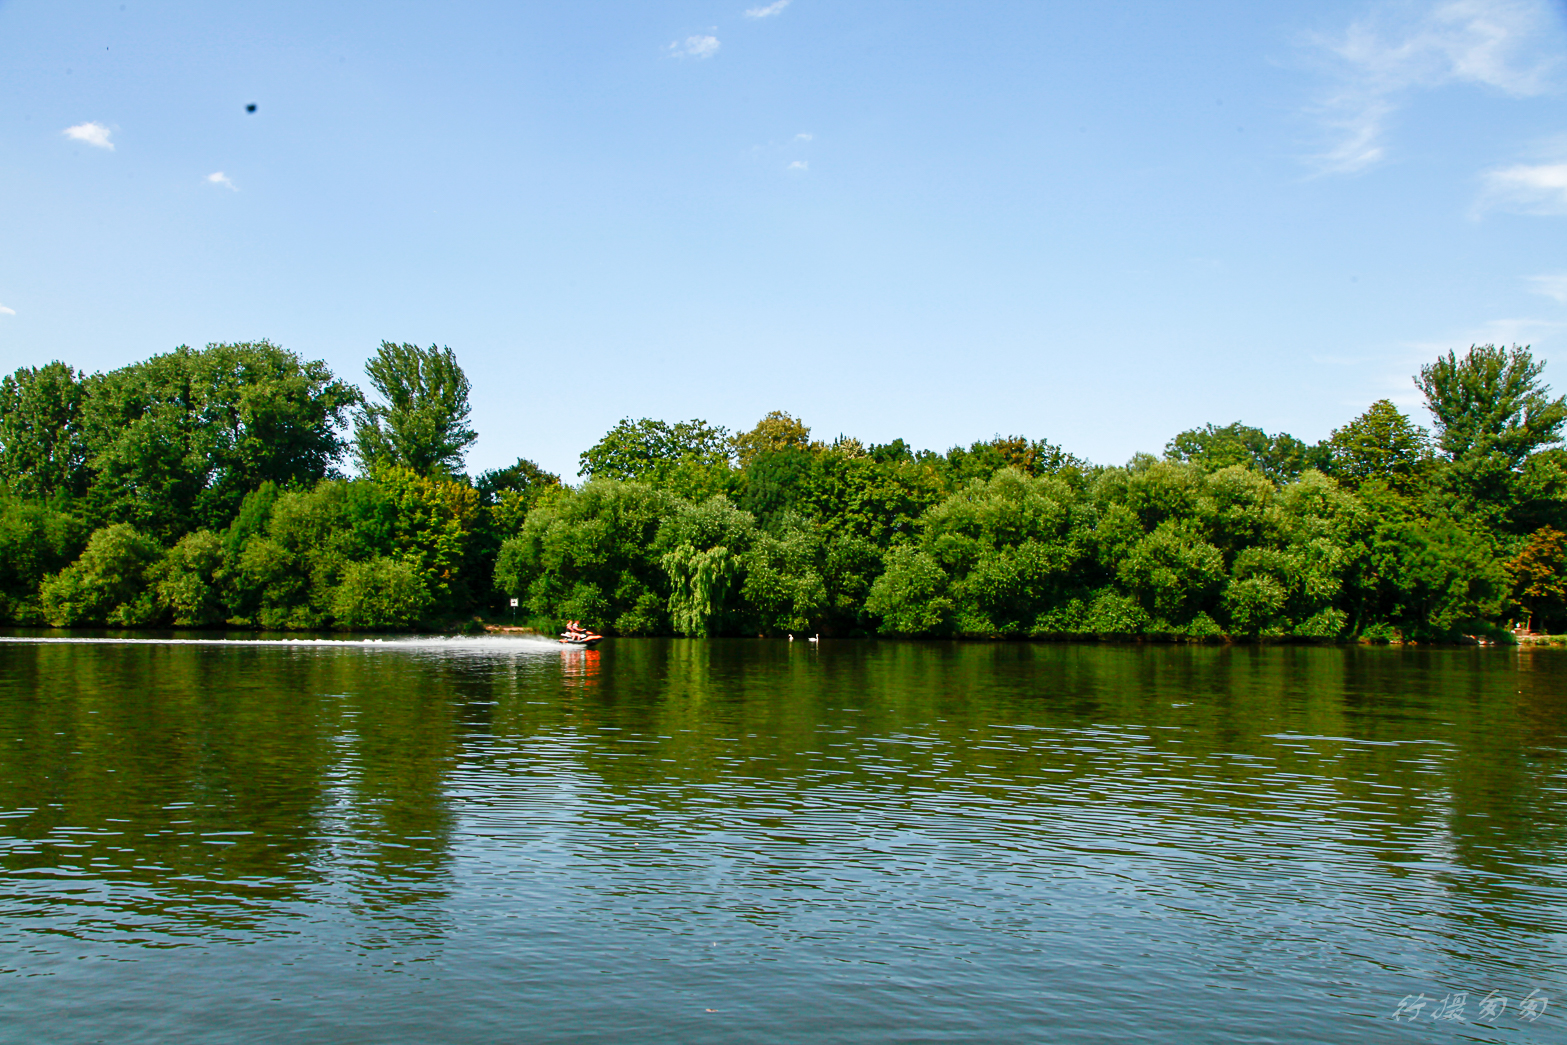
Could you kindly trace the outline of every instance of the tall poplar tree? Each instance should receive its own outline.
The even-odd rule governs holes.
[[[471,385],[449,347],[423,349],[416,345],[384,342],[366,365],[367,376],[381,401],[365,401],[356,413],[354,454],[362,470],[368,474],[383,466],[405,467],[422,476],[455,474],[461,470],[465,451],[477,440],[477,433],[469,426]]]

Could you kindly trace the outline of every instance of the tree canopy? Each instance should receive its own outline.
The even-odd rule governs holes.
[[[1344,427],[1334,430],[1327,444],[1333,473],[1355,481],[1379,479],[1387,481],[1407,481],[1429,456],[1429,436],[1425,430],[1415,425],[1388,399],[1377,400],[1364,413]]]
[[[367,365],[372,397],[280,347],[265,341],[180,348],[103,374],[84,375],[58,361],[0,378],[0,623],[68,626],[388,629],[422,627],[493,612],[515,597],[524,619],[544,629],[574,617],[615,634],[764,635],[791,632],[967,637],[1161,636],[1184,640],[1446,639],[1491,634],[1520,618],[1546,628],[1567,627],[1567,449],[1558,448],[1565,413],[1528,349],[1485,346],[1443,356],[1418,376],[1438,426],[1434,442],[1389,400],[1379,400],[1317,445],[1238,423],[1189,429],[1170,440],[1163,459],[1139,453],[1123,466],[1092,465],[1044,438],[1000,434],[938,452],[897,440],[868,446],[849,434],[815,441],[805,421],[775,410],[738,435],[704,421],[622,420],[579,457],[586,481],[569,486],[527,458],[471,478],[458,470],[471,441],[467,380],[450,349],[383,343]],[[360,475],[340,474],[351,410]]]
[[[477,433],[469,426],[471,385],[449,347],[423,349],[414,344],[384,342],[366,365],[366,372],[379,400],[365,399],[356,414],[354,452],[361,469],[367,473],[384,466],[408,468],[420,475],[454,475],[461,471],[464,453],[477,440]]]
[[[745,468],[761,454],[792,450],[807,450],[810,445],[810,428],[787,413],[775,410],[770,412],[751,429],[736,435],[733,440],[735,453],[740,467]]]
[[[1296,478],[1309,468],[1319,468],[1326,462],[1323,452],[1285,433],[1270,435],[1262,430],[1237,421],[1222,427],[1212,424],[1178,433],[1166,446],[1166,459],[1188,462],[1211,471],[1236,465],[1254,469],[1276,481],[1286,481]]]
[[[87,452],[80,423],[84,388],[79,374],[66,364],[56,361],[41,367],[23,367],[0,380],[0,470],[14,491],[25,496],[46,496],[61,492],[80,495],[85,484]]]
[[[231,517],[246,493],[269,481],[285,485],[316,482],[330,474],[345,447],[340,433],[347,409],[359,396],[352,386],[335,379],[323,362],[308,362],[268,341],[209,345],[200,351],[184,347],[86,380],[82,408],[82,439],[92,476],[87,494],[95,517],[134,524],[158,535],[173,535],[197,524],[211,524]]]
[[[626,418],[617,423],[599,442],[579,455],[581,473],[590,477],[622,480],[659,479],[684,462],[701,467],[727,463],[732,455],[728,430],[697,419],[672,424],[659,420]]]
[[[1534,451],[1559,442],[1567,415],[1567,397],[1550,398],[1548,389],[1538,382],[1545,362],[1535,361],[1528,347],[1513,346],[1505,349],[1489,344],[1471,347],[1462,358],[1451,350],[1433,363],[1422,367],[1416,381],[1436,422],[1437,446],[1452,461],[1497,453],[1514,469]]]

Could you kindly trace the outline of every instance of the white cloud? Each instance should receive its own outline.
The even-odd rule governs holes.
[[[1536,293],[1553,298],[1558,302],[1567,303],[1567,272],[1562,273],[1544,274],[1526,278],[1533,285],[1531,289]]]
[[[9,315],[14,315],[16,314],[15,310],[0,304],[0,314]]]
[[[814,139],[814,135],[807,132],[801,132],[795,136],[794,141],[799,142],[808,142]]]
[[[1530,165],[1522,164],[1487,171],[1484,175],[1484,188],[1477,210],[1502,209],[1527,214],[1550,215],[1567,215],[1567,162]]]
[[[1381,6],[1372,16],[1353,22],[1342,36],[1312,40],[1328,59],[1334,84],[1310,111],[1326,128],[1331,144],[1312,159],[1323,172],[1348,173],[1368,167],[1387,155],[1383,141],[1388,121],[1414,90],[1456,83],[1480,84],[1515,97],[1538,95],[1552,89],[1552,74],[1562,59],[1563,37],[1549,0],[1445,0],[1417,5]]]
[[[786,169],[791,171],[794,170],[805,171],[809,169],[808,162],[809,161],[797,160],[790,163]]]
[[[778,15],[790,4],[791,0],[776,0],[768,5],[747,9],[744,13],[746,17],[757,19],[767,18]]]
[[[672,57],[705,59],[710,57],[719,50],[721,43],[714,35],[693,35],[684,40],[671,43],[668,47],[668,52]]]
[[[63,129],[61,133],[69,138],[93,146],[110,150],[114,150],[115,146],[110,140],[111,130],[106,126],[96,122],[86,122]]]
[[[237,187],[229,177],[224,173],[220,171],[208,175],[205,179],[208,183],[221,185],[233,191],[238,191]]]

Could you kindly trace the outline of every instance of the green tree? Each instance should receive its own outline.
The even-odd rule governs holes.
[[[743,602],[764,632],[805,632],[819,626],[828,605],[828,589],[823,574],[823,548],[819,533],[809,519],[793,512],[784,514],[769,531],[757,532],[744,562]]]
[[[471,385],[449,347],[423,349],[414,344],[384,342],[366,365],[367,376],[380,401],[364,401],[356,413],[354,453],[361,470],[367,474],[382,466],[407,468],[420,475],[452,475],[461,471],[463,455],[478,437],[469,425]]]
[[[1437,423],[1437,443],[1444,455],[1455,461],[1498,453],[1510,468],[1517,468],[1530,454],[1543,447],[1559,442],[1567,416],[1567,397],[1549,398],[1549,388],[1538,381],[1545,362],[1536,362],[1527,346],[1504,349],[1490,344],[1472,347],[1462,359],[1453,352],[1422,368],[1415,382],[1426,398],[1427,405]]]
[[[1200,526],[1190,519],[1166,520],[1132,546],[1117,567],[1117,577],[1124,586],[1155,619],[1156,631],[1175,630],[1201,612],[1211,612],[1226,581],[1223,553],[1206,539]]]
[[[302,361],[293,353],[265,341],[239,344],[214,344],[199,352],[185,347],[87,380],[83,413],[90,467],[95,471],[88,497],[97,518],[132,523],[149,533],[171,538],[201,524],[214,528],[227,527],[247,493],[269,480],[283,486],[314,483],[329,474],[343,449],[340,431],[347,408],[358,396],[352,387],[334,379],[324,363]]]
[[[223,539],[210,530],[198,530],[184,537],[149,569],[149,575],[162,616],[178,627],[200,627],[222,623],[227,616],[219,580],[223,565]]]
[[[79,560],[42,583],[40,597],[44,616],[51,625],[58,627],[104,624],[135,627],[154,623],[158,615],[155,598],[148,586],[148,569],[162,557],[157,544],[127,524],[118,523],[94,532]]]
[[[617,423],[599,442],[579,456],[581,473],[591,478],[660,483],[684,464],[705,468],[728,467],[732,446],[727,430],[698,419],[673,424],[646,418],[634,421],[627,417]]]
[[[921,545],[951,579],[948,595],[953,605],[953,627],[962,634],[985,635],[1025,635],[1033,629],[1039,615],[1078,585],[1076,572],[1084,553],[1083,541],[1073,531],[1073,515],[1078,496],[1069,482],[1055,475],[1030,478],[1017,468],[1005,468],[986,481],[975,479],[926,512],[920,521]]]
[[[1289,482],[1308,469],[1322,467],[1327,461],[1326,448],[1309,446],[1287,433],[1272,435],[1238,421],[1226,426],[1209,425],[1179,433],[1167,444],[1165,453],[1167,460],[1187,462],[1210,471],[1237,465],[1255,469],[1277,483]]]
[[[808,453],[811,447],[809,438],[810,428],[784,411],[771,411],[751,430],[737,434],[733,439],[734,450],[740,467],[745,469],[760,455],[792,450]]]
[[[473,599],[477,585],[471,573],[470,549],[479,520],[479,493],[465,482],[416,474],[411,469],[382,467],[374,478],[389,498],[395,514],[392,543],[402,558],[421,569],[433,609],[450,614]]]
[[[838,443],[813,456],[810,470],[792,503],[808,514],[826,533],[834,537],[860,537],[884,548],[897,540],[913,537],[919,516],[948,493],[939,470],[940,460],[934,454],[918,460],[898,460],[882,463],[855,444]]]
[[[1001,469],[1012,468],[1030,477],[1055,473],[1065,468],[1086,469],[1086,463],[1046,440],[1034,440],[1018,435],[1002,437],[998,435],[987,441],[977,441],[967,448],[954,447],[947,452],[945,463],[950,484],[960,485],[974,479],[987,480]]]
[[[880,620],[879,632],[888,635],[939,635],[949,632],[954,608],[952,600],[946,594],[950,579],[939,563],[927,552],[910,545],[891,548],[886,556],[884,573],[873,582],[866,604],[866,611]]]
[[[245,543],[250,537],[264,532],[280,493],[276,483],[268,480],[242,498],[240,509],[223,536],[223,554],[226,561],[237,562]]]
[[[823,630],[833,634],[843,634],[873,630],[873,624],[866,609],[866,603],[873,585],[883,571],[883,554],[879,547],[866,538],[851,534],[829,534],[824,541],[821,572],[826,590],[825,616]]]
[[[45,497],[59,493],[75,497],[85,489],[87,452],[82,431],[83,384],[77,372],[57,360],[42,367],[24,367],[0,380],[0,475],[13,492],[27,497]]]
[[[643,484],[594,479],[578,490],[567,488],[545,498],[528,514],[520,533],[502,545],[495,563],[494,586],[506,595],[519,597],[531,618],[554,623],[573,618],[622,635],[654,634],[667,630],[668,575],[657,560],[662,549],[657,546],[660,528],[682,502],[667,492]]]
[[[401,558],[377,557],[367,561],[351,563],[346,567],[341,582],[333,592],[332,609],[338,627],[359,630],[378,630],[413,626],[423,620],[432,609],[433,600],[424,572],[417,563]]]
[[[658,561],[669,579],[668,613],[673,628],[680,634],[701,637],[734,632],[739,622],[740,596],[743,589],[746,561],[756,536],[754,517],[735,507],[720,493],[699,504],[679,503],[660,527],[656,544],[661,553]]]
[[[60,509],[56,502],[42,503],[0,494],[0,620],[12,624],[37,624],[42,622],[42,611],[38,599],[39,585],[44,578],[65,568],[81,554],[88,536],[87,527],[78,515]]]
[[[1511,588],[1504,561],[1499,557],[1492,535],[1448,518],[1437,516],[1417,519],[1396,534],[1393,582],[1397,595],[1392,619],[1406,636],[1421,639],[1448,639],[1493,627],[1506,612]]]
[[[508,493],[518,493],[531,503],[546,489],[558,488],[561,482],[560,477],[545,470],[531,460],[520,458],[508,468],[488,470],[480,474],[474,482],[474,486],[479,492],[482,504],[489,506],[500,504]]]
[[[813,457],[809,451],[792,447],[760,451],[749,456],[742,475],[740,501],[742,507],[764,520],[804,505],[812,487]]]
[[[307,629],[327,627],[333,623],[337,589],[350,565],[398,554],[399,510],[391,492],[379,483],[365,480],[326,480],[311,488],[280,493],[267,509],[263,491],[246,505],[224,542],[230,548],[244,523],[255,527],[245,537],[238,555],[226,553],[225,580],[231,624],[272,629]]]
[[[1333,431],[1328,441],[1331,474],[1356,482],[1378,479],[1399,485],[1408,484],[1429,454],[1429,437],[1424,429],[1411,423],[1390,400],[1382,399],[1377,401],[1354,421]]]

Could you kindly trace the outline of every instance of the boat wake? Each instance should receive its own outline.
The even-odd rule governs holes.
[[[201,646],[230,647],[287,647],[310,648],[339,647],[389,651],[493,653],[546,652],[560,649],[560,643],[546,636],[514,636],[500,637],[488,636],[385,636],[350,638],[323,638],[301,637],[275,638],[194,638],[155,636],[139,637],[103,636],[0,636],[0,644],[54,645]]]

